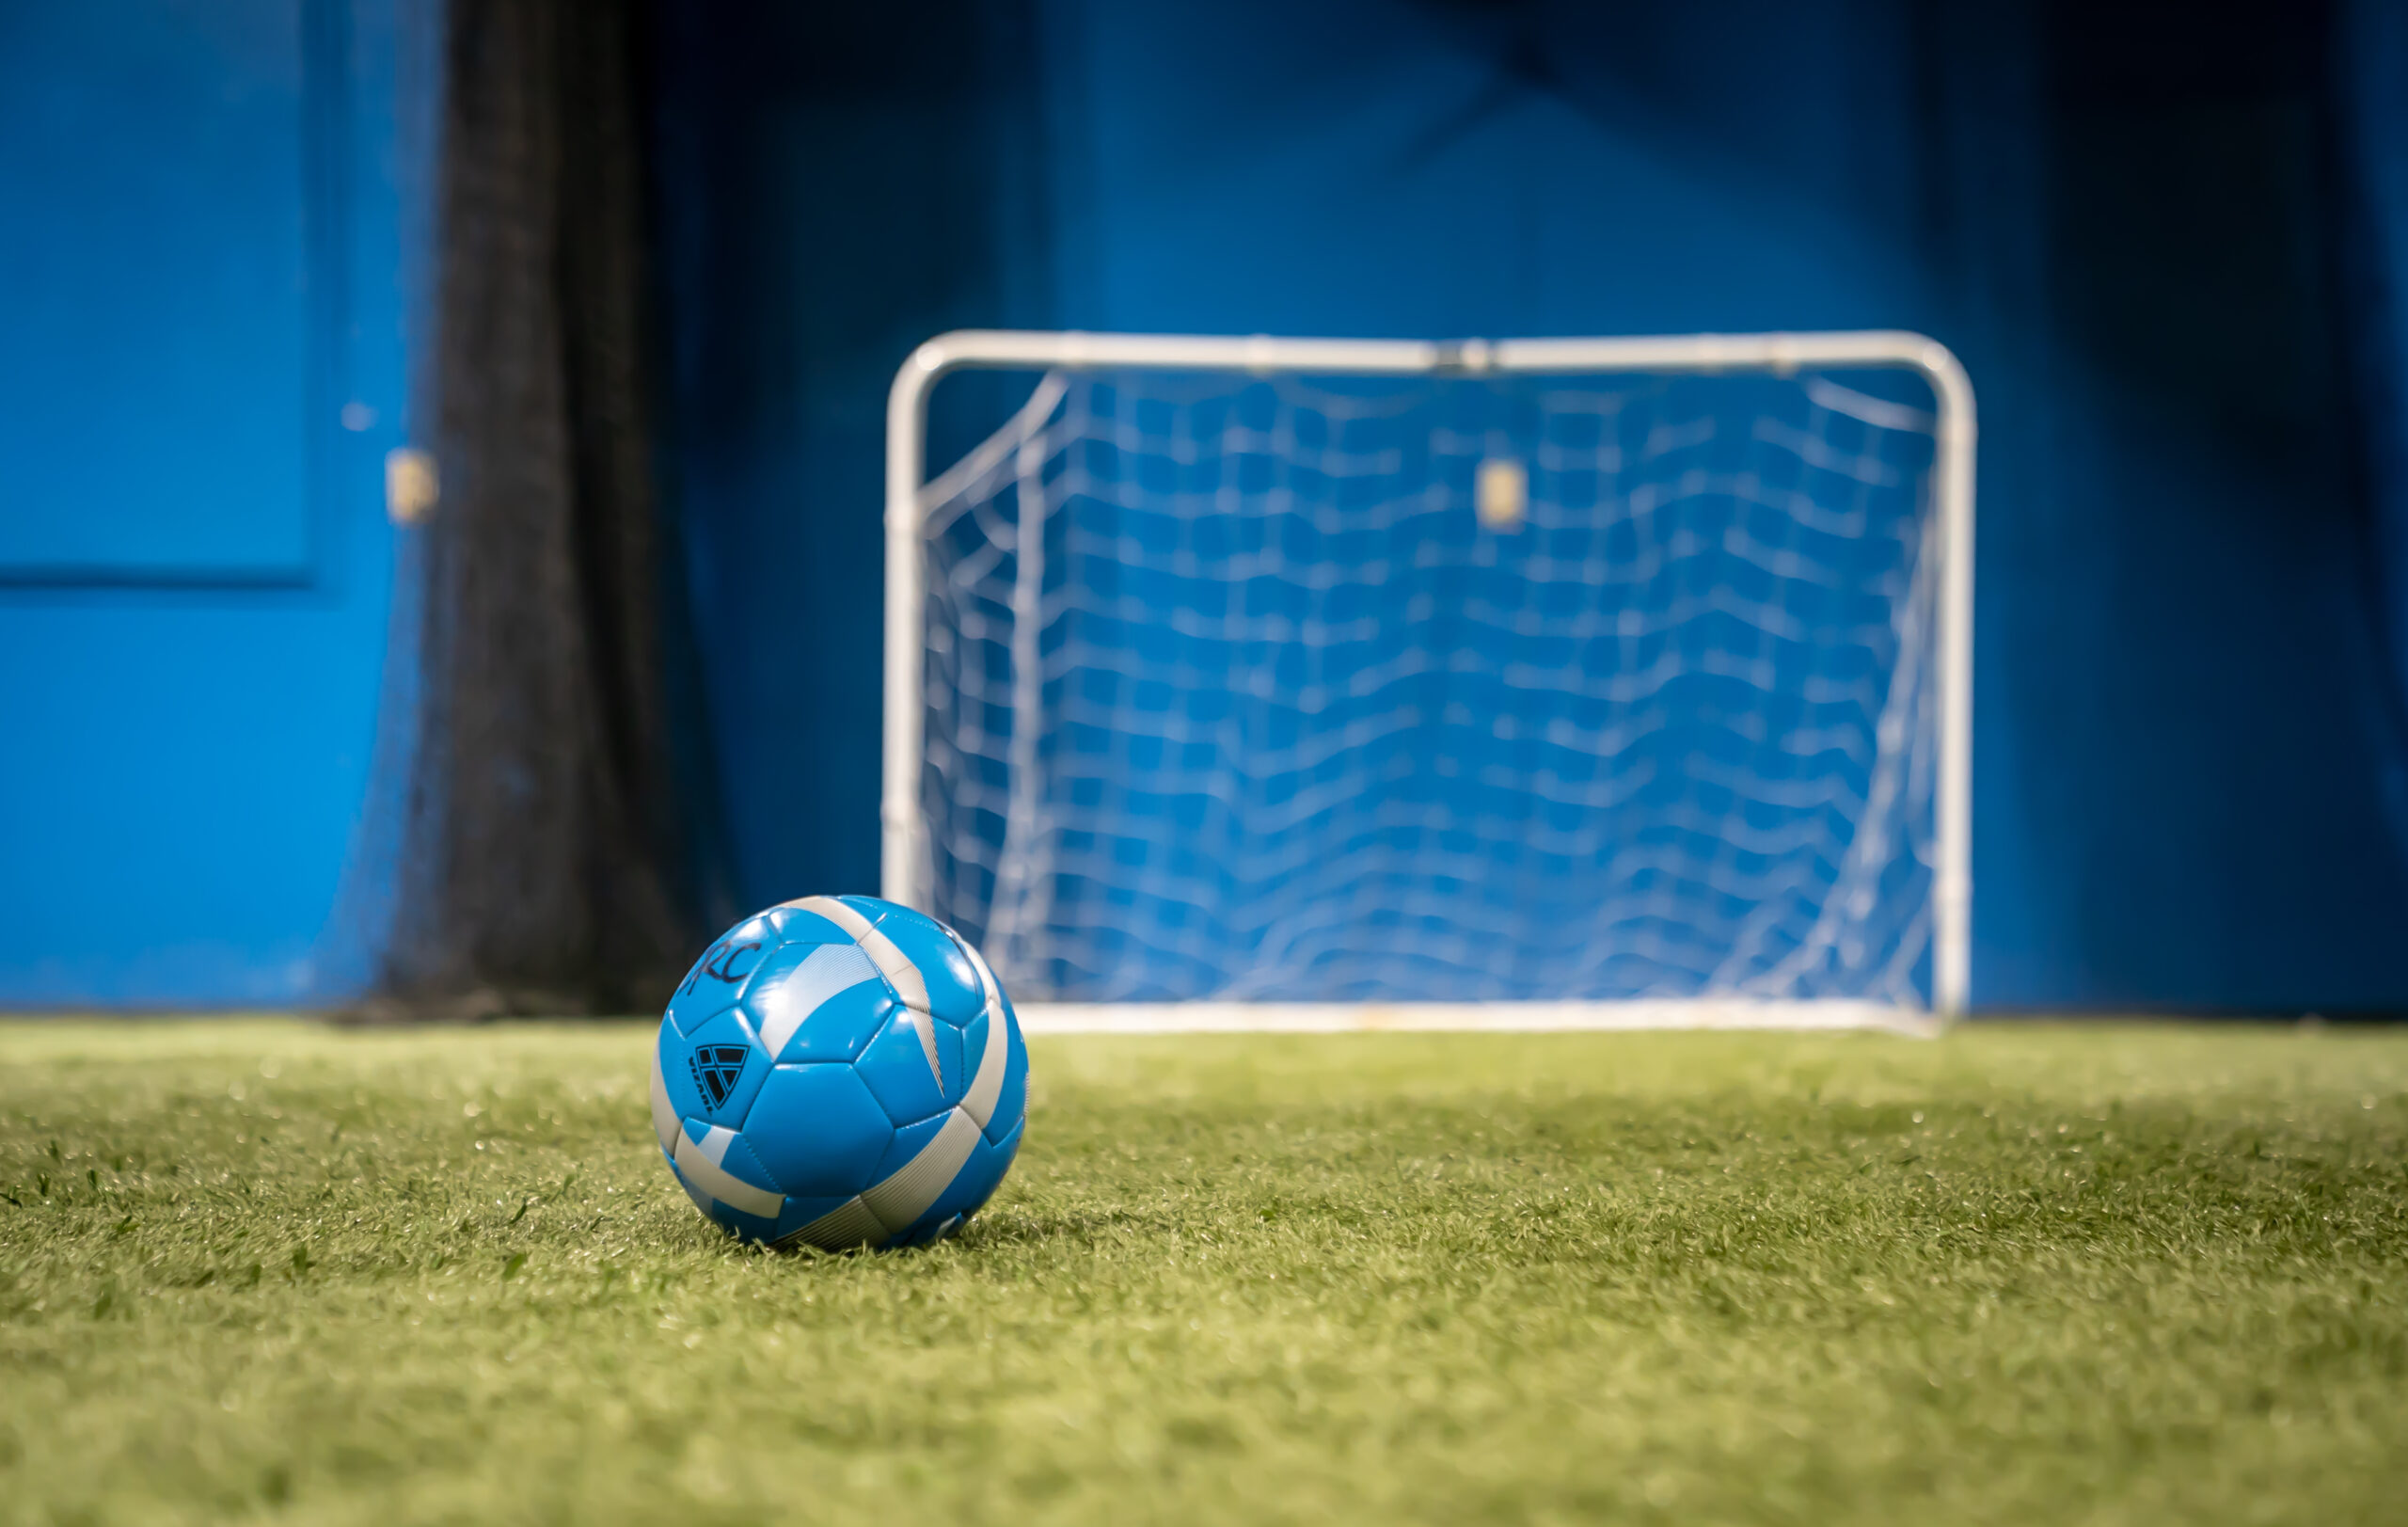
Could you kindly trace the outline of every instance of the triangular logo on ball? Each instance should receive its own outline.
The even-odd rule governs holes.
[[[697,1086],[708,1099],[712,1110],[721,1107],[735,1090],[750,1054],[749,1047],[736,1044],[706,1044],[696,1047],[689,1059]]]

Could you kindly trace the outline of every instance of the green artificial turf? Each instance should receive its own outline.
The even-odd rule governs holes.
[[[2408,1516],[2408,1033],[1989,1026],[1930,1043],[1859,1036],[1366,1036],[1038,1041],[1028,1145],[992,1207],[958,1240],[927,1252],[824,1258],[744,1251],[708,1231],[673,1184],[647,1135],[643,1028],[621,1026],[345,1033],[281,1022],[0,1025],[0,1522],[266,1520],[342,1522],[1203,1521],[2352,1522]]]

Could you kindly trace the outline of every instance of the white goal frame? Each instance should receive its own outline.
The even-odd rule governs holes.
[[[938,382],[953,371],[1219,371],[1246,374],[1470,376],[1493,374],[1792,373],[1811,369],[1895,369],[1912,372],[1929,384],[1937,403],[1932,492],[1940,557],[1937,680],[1940,715],[1932,891],[1933,1014],[1871,1001],[1719,998],[1545,1002],[1027,1004],[1019,1010],[1030,1030],[1124,1032],[1396,1029],[1877,1028],[1922,1034],[1964,1013],[1971,982],[1972,662],[1975,405],[1969,377],[1953,353],[1933,338],[1901,330],[1435,342],[958,329],[923,342],[901,366],[890,390],[887,439],[881,896],[924,910],[931,904],[932,852],[921,799],[925,724],[926,432],[928,399]]]

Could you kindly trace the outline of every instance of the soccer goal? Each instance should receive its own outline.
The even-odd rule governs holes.
[[[1962,367],[1938,342],[1904,331],[1434,342],[961,331],[922,344],[895,377],[889,406],[882,893],[949,921],[986,952],[1033,1029],[1728,1026],[1925,1028],[1963,1010],[1969,980],[1974,401]],[[1032,390],[984,442],[931,477],[925,458],[930,392],[963,367],[1028,373]]]

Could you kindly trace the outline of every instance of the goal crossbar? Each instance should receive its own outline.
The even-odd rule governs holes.
[[[1933,1010],[1943,1021],[1964,1013],[1971,982],[1971,805],[1975,408],[1970,379],[1952,351],[1928,336],[1901,330],[1498,340],[1401,341],[958,329],[925,342],[902,364],[890,390],[887,437],[881,896],[917,908],[930,905],[931,844],[920,794],[924,741],[926,440],[928,399],[940,380],[956,370],[1198,372],[1454,377],[1488,375],[1754,373],[1780,375],[1818,369],[1900,369],[1923,377],[1936,399],[1932,501],[1941,564],[1937,594],[1938,726],[1931,899]],[[1030,1012],[1034,1026],[1063,1030],[1668,1027],[1919,1028],[1918,1020],[1884,1004],[1736,1002],[1708,998],[1686,1001],[1376,1004],[1175,1003],[1154,1005],[1051,1004]]]

